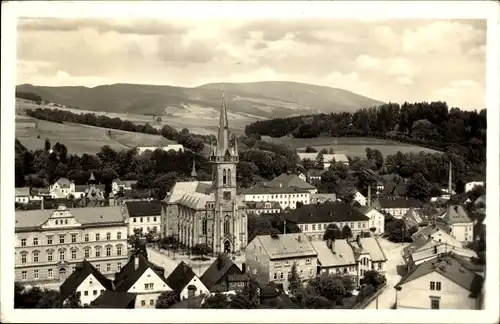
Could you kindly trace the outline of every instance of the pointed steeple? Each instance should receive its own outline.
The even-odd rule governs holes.
[[[89,176],[89,181],[95,181],[95,177],[92,171],[91,170],[90,178]]]
[[[192,167],[191,176],[191,177],[196,178],[197,176],[196,168],[195,163],[195,159],[193,159]]]
[[[227,115],[227,111],[225,103],[224,91],[222,97],[220,117],[219,124],[217,142],[217,155],[222,156],[226,155],[226,153],[229,149],[229,153],[232,154],[231,150],[230,139],[230,134]]]

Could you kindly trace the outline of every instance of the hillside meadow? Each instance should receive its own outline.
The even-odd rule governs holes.
[[[154,146],[171,144],[173,142],[159,135],[154,135],[116,130],[111,130],[111,136],[108,135],[108,129],[85,125],[68,123],[62,124],[40,120],[36,120],[38,127],[38,131],[30,121],[29,117],[23,116],[16,116],[16,137],[23,145],[32,150],[43,149],[44,145],[45,139],[49,139],[52,145],[58,142],[65,145],[69,152],[80,155],[84,153],[93,154],[99,152],[102,146],[107,145],[116,150],[129,149],[138,146]]]
[[[304,151],[309,146],[314,148],[318,151],[324,148],[328,149],[332,148],[337,153],[342,153],[352,157],[366,155],[365,150],[367,147],[379,150],[385,156],[396,154],[399,150],[403,153],[414,152],[439,152],[434,150],[414,145],[387,140],[374,138],[354,137],[322,137],[302,139],[287,136],[279,138],[274,138],[267,136],[263,136],[262,139],[269,142],[277,144],[286,144],[299,151]]]

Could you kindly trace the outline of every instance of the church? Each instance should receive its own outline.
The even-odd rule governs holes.
[[[246,207],[241,196],[237,195],[237,187],[236,168],[239,158],[236,137],[231,136],[228,121],[225,99],[223,93],[222,98],[219,125],[216,145],[211,147],[209,160],[212,164],[212,181],[199,181],[177,182],[165,200],[166,206],[162,221],[162,236],[174,236],[180,243],[189,248],[197,244],[206,244],[212,247],[213,253],[237,253],[243,250],[247,244],[247,222]],[[195,169],[192,173],[195,177]]]

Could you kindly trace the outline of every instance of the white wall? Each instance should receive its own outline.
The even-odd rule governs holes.
[[[484,182],[480,181],[473,181],[475,182],[470,182],[465,184],[465,192],[469,192],[470,191],[476,186],[484,186]]]
[[[472,242],[473,240],[473,224],[472,222],[470,223],[465,223],[453,224],[451,227],[451,235],[459,241],[462,242]]]
[[[402,290],[397,293],[398,298],[397,305],[397,309],[431,309],[431,296],[440,297],[440,309],[477,309],[477,300],[469,298],[469,291],[436,272],[433,272],[426,275],[406,283],[402,285]],[[441,282],[441,291],[430,290],[430,281]]]
[[[188,284],[184,288],[180,295],[180,299],[182,300],[188,298],[188,288],[186,288],[193,284],[196,288],[195,295],[198,296],[202,294],[209,294],[210,292],[202,282],[197,276],[194,276]]]
[[[172,289],[149,267],[143,274],[129,290],[128,293],[137,293],[135,308],[155,308],[156,301],[159,295],[164,291],[171,291]],[[146,289],[144,285],[153,283],[153,289]],[[142,301],[145,301],[145,305],[142,307]],[[153,300],[153,304],[151,306],[151,300]]]
[[[280,207],[284,210],[287,206],[291,209],[296,209],[296,202],[301,202],[304,204],[310,204],[310,197],[311,193],[310,192],[306,193],[291,193],[269,194],[244,194],[244,201],[262,202],[269,201],[275,201],[280,203]]]
[[[27,196],[16,196],[15,198],[15,202],[20,203],[28,203],[29,201],[29,197]]]
[[[360,192],[357,191],[354,196],[353,200],[356,200],[361,206],[365,206],[367,201],[367,198],[363,196]]]
[[[105,288],[91,273],[78,287],[76,291],[80,293],[80,300],[82,306],[88,305],[98,297]]]
[[[401,219],[407,212],[410,209],[408,208],[386,208],[382,210],[388,213],[392,216],[397,219]]]
[[[161,215],[157,215],[155,216],[147,216],[133,217],[129,217],[128,220],[129,225],[128,227],[129,235],[133,235],[135,229],[141,228],[143,230],[143,234],[148,232],[148,227],[151,231],[153,227],[156,227],[157,233],[160,234],[161,232]],[[142,223],[141,221],[142,218]]]
[[[376,229],[375,235],[376,234],[380,234],[384,233],[385,229],[385,219],[384,215],[377,210],[375,209],[370,209],[366,214],[366,216],[370,218],[369,224],[369,228],[375,227]]]

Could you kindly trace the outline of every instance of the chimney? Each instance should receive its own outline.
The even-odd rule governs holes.
[[[449,175],[448,192],[451,198],[452,192],[452,163],[450,160]]]
[[[356,241],[359,246],[361,247],[361,242],[360,238],[361,238],[359,234],[356,236]]]
[[[336,254],[335,247],[335,240],[332,240],[331,245],[331,249],[333,254]]]
[[[137,271],[139,267],[139,258],[136,254],[136,256],[134,256],[134,270]]]
[[[42,197],[41,202],[41,210],[44,210],[44,201],[45,197]]]
[[[243,262],[242,265],[242,272],[245,273],[246,273],[246,263]]]
[[[367,206],[370,207],[371,207],[371,185],[369,185],[368,188]]]

